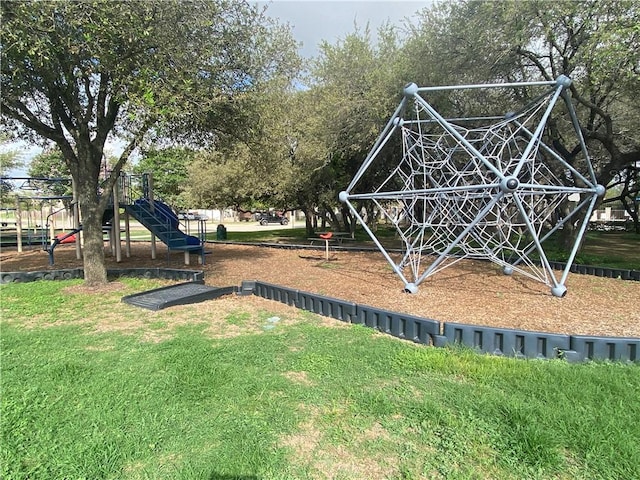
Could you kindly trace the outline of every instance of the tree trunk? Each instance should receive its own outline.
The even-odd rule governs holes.
[[[577,236],[580,230],[581,223],[583,220],[586,207],[583,207],[581,211],[576,214],[573,218],[564,224],[562,230],[559,231],[558,246],[562,252],[569,254],[572,250],[577,240]],[[569,205],[565,202],[565,204],[561,206],[562,216],[566,218],[569,215],[570,211]],[[576,253],[578,253],[582,250],[586,236],[585,234],[581,239]]]
[[[340,221],[339,221],[334,209],[327,205],[325,205],[324,208],[325,211],[329,216],[331,220],[331,227],[333,230],[340,231],[341,229]]]
[[[315,236],[315,232],[313,219],[315,218],[315,213],[313,207],[301,206],[301,210],[305,216],[305,225],[306,233],[307,237],[311,237]]]
[[[354,233],[355,231],[355,220],[352,216],[350,210],[344,203],[341,208],[342,218],[343,219],[344,231]]]
[[[84,246],[83,255],[84,273],[85,283],[88,285],[101,285],[107,283],[107,274],[105,262],[103,234],[101,220],[101,216],[95,215],[91,215],[92,218],[83,217]]]
[[[367,215],[367,223],[371,231],[376,232],[378,225],[378,221],[377,215],[375,211],[375,207],[373,203],[367,203],[365,208]]]
[[[573,247],[575,243],[576,237],[576,231],[575,227],[572,222],[566,222],[560,232],[558,239],[558,246],[562,252],[569,253]]]
[[[99,209],[98,182],[97,178],[83,178],[81,182],[76,179],[78,186],[78,197],[80,208],[84,242],[83,253],[84,276],[86,284],[92,286],[107,284],[107,274],[105,262],[103,234],[102,231],[102,223],[103,209]]]

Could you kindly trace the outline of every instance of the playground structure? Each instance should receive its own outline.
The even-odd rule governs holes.
[[[206,236],[206,222],[202,220],[197,220],[197,236],[186,233],[180,228],[180,222],[176,213],[166,204],[154,198],[153,193],[153,177],[149,172],[136,177],[129,175],[122,174],[114,189],[113,198],[118,198],[120,206],[125,210],[126,255],[130,257],[130,235],[129,220],[131,216],[151,232],[151,250],[152,258],[156,259],[156,238],[160,239],[167,247],[167,255],[172,251],[184,251],[184,265],[190,265],[190,253],[198,253],[200,262],[204,264],[205,254],[204,244]],[[113,232],[117,239],[115,243],[117,256],[120,243],[120,228]],[[114,224],[119,225],[119,209],[114,209]]]
[[[570,78],[561,75],[556,81],[433,87],[420,87],[411,83],[404,88],[404,97],[347,188],[338,197],[358,220],[404,284],[405,291],[415,293],[422,282],[439,271],[464,259],[488,260],[502,267],[503,274],[519,273],[548,285],[553,296],[562,297],[567,291],[565,283],[597,199],[605,193],[605,188],[598,184],[569,94]],[[434,105],[439,102],[445,105],[461,104],[466,93],[479,90],[488,97],[512,98],[520,95],[506,96],[505,92],[536,92],[531,101],[518,110],[502,115],[475,114],[445,118]],[[359,208],[364,202],[373,202],[376,209],[394,226],[403,245],[402,255],[393,257],[381,244],[361,216]],[[543,242],[569,222],[577,223],[577,235],[564,269],[558,279],[546,256]],[[560,107],[577,147],[568,159],[542,140],[552,111]],[[395,140],[402,143],[402,157],[397,165],[372,191],[362,192],[363,177],[369,172],[385,171],[383,162]],[[393,214],[385,206],[390,204],[399,205]],[[566,214],[561,217],[558,213],[561,206]]]
[[[15,195],[15,202],[12,208],[6,207],[2,209],[2,245],[16,245],[19,252],[23,251],[24,246],[40,246],[51,254],[56,245],[62,242],[69,243],[70,238],[81,229],[79,222],[79,211],[77,203],[73,200],[74,196],[70,194],[72,190],[72,181],[68,178],[13,177],[1,179],[5,181],[11,180],[18,183],[17,189],[23,193]],[[65,229],[72,229],[66,233],[56,234],[57,227],[61,226]],[[56,190],[65,190],[69,193],[54,194]],[[77,243],[77,255],[80,259],[80,245]],[[10,238],[13,233],[15,241]],[[34,193],[26,195],[30,190]],[[12,216],[7,215],[10,211]]]
[[[122,259],[122,233],[125,233],[125,255],[131,257],[131,237],[130,218],[135,219],[151,233],[151,255],[154,260],[157,255],[156,240],[160,239],[167,247],[168,256],[171,251],[182,251],[185,255],[185,264],[190,265],[190,253],[200,254],[200,262],[204,263],[204,242],[206,234],[206,222],[198,222],[196,237],[182,231],[176,213],[166,204],[153,198],[153,181],[151,173],[135,176],[121,174],[111,193],[110,203],[103,215],[103,232],[107,235],[111,251],[119,263]],[[63,243],[75,243],[77,259],[81,259],[82,227],[78,205],[74,195],[51,195],[16,195],[16,206],[12,209],[14,217],[11,223],[15,225],[15,244],[20,253],[25,245],[40,245],[49,255],[49,264],[54,265],[54,248]],[[56,235],[55,219],[58,214],[65,214],[70,207],[72,211],[72,226],[67,220],[65,229]],[[23,224],[23,206],[32,204],[40,201],[39,222],[32,218],[35,211],[26,211],[26,230]],[[65,181],[70,183],[71,179],[36,179],[28,177],[14,178],[6,180],[18,180],[29,184],[35,180],[46,183]],[[9,224],[9,218],[3,220],[3,224]],[[124,230],[120,227],[124,218]],[[68,202],[66,206],[61,206],[63,202]],[[43,207],[46,202],[49,208]]]

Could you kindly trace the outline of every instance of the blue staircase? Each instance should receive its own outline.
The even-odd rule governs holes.
[[[157,200],[153,201],[146,199],[139,199],[132,203],[125,206],[125,210],[166,245],[169,250],[190,252],[204,254],[204,242],[197,237],[185,233],[179,229],[179,221],[176,215],[169,206]]]

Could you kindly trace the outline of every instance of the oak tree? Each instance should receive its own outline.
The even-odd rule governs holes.
[[[640,91],[640,8],[637,2],[626,0],[592,0],[547,2],[542,0],[490,2],[467,0],[451,3],[441,3],[423,11],[405,46],[406,54],[418,83],[425,85],[449,85],[479,83],[554,80],[563,74],[572,78],[571,95],[595,169],[598,183],[608,187],[632,177],[640,160],[640,116],[636,99]],[[546,141],[571,164],[575,159],[579,143],[566,134],[568,121],[557,114],[547,121]],[[501,102],[505,112],[510,111],[508,97],[498,99],[480,98],[485,104]],[[633,204],[634,187],[621,190],[629,206]],[[571,228],[564,228],[563,234],[571,234]]]
[[[246,118],[242,111],[249,95],[271,76],[290,67],[290,57],[286,54],[294,46],[288,31],[264,16],[263,11],[249,1],[227,0],[147,0],[143,2],[118,2],[100,0],[20,2],[1,2],[1,85],[0,106],[3,125],[16,137],[47,140],[55,143],[62,153],[76,186],[84,231],[84,253],[85,280],[89,285],[107,282],[102,233],[102,215],[109,202],[108,196],[123,166],[141,142],[154,136],[195,144],[214,143],[240,129]],[[101,178],[101,168],[106,144],[116,138],[124,140],[124,149],[106,177]]]

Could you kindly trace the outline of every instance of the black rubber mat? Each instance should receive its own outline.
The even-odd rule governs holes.
[[[231,294],[237,291],[238,287],[210,287],[201,283],[193,282],[188,282],[175,285],[164,287],[126,296],[122,298],[122,302],[132,305],[152,310],[159,310],[173,306],[197,303],[217,298],[221,296]]]

